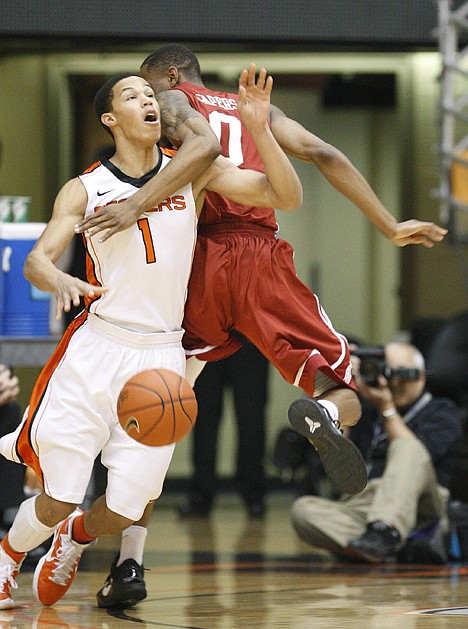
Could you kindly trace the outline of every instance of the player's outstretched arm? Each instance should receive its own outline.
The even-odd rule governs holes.
[[[421,244],[427,248],[431,248],[438,242],[442,241],[448,232],[447,229],[441,227],[431,222],[420,221],[415,219],[411,219],[406,221],[398,223],[395,228],[394,234],[389,240],[398,247],[403,247],[409,244]]]
[[[302,205],[302,186],[295,170],[287,157],[274,138],[268,125],[270,97],[273,81],[263,68],[256,79],[256,66],[252,63],[248,70],[243,70],[240,76],[238,109],[240,117],[247,127],[257,147],[265,169],[265,174],[253,171],[229,167],[218,158],[218,176],[205,186],[242,204],[251,205],[255,204],[286,210],[293,210]]]
[[[221,152],[221,148],[215,135],[205,118],[191,107],[187,98],[182,92],[172,90],[160,93],[157,97],[166,134],[175,145],[180,147],[168,166],[157,174],[132,196],[122,203],[109,205],[90,216],[78,222],[75,228],[76,233],[88,231],[91,236],[102,231],[101,241],[105,241],[114,234],[127,228],[134,224],[142,213],[151,207],[155,207],[176,191],[199,177],[212,163]]]
[[[56,199],[51,220],[27,257],[24,268],[24,275],[30,282],[40,290],[53,293],[56,299],[56,318],[60,319],[63,311],[68,312],[72,304],[77,307],[80,302],[80,296],[87,296],[91,298],[107,291],[105,287],[94,286],[78,278],[63,272],[54,265],[70,243],[74,235],[74,225],[83,215],[86,207],[87,197],[84,187],[79,179],[73,179],[63,186]]]
[[[310,132],[297,122],[289,118],[277,106],[271,106],[270,110],[271,128],[276,139],[286,153],[306,162],[314,163],[334,188],[354,203],[388,240],[397,246],[405,246],[409,244],[422,244],[429,248],[442,239],[448,231],[432,223],[422,222],[414,220],[398,223],[397,219],[387,210],[364,177],[352,163],[340,150],[324,141]]]

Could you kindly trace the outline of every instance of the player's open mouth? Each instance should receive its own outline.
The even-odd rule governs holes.
[[[145,117],[145,122],[155,123],[158,122],[158,119],[155,113],[153,112],[149,112]]]

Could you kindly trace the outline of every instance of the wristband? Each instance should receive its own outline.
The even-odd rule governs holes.
[[[381,416],[386,419],[399,414],[396,408],[395,407],[391,407],[381,412]]]

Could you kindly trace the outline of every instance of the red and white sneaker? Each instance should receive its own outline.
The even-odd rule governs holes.
[[[16,589],[18,586],[16,582],[16,578],[20,570],[22,562],[26,554],[27,553],[22,554],[22,559],[18,562],[7,553],[0,543],[0,610],[14,608],[15,604],[11,594],[11,589]]]
[[[33,589],[36,599],[45,606],[51,606],[62,598],[72,584],[83,551],[90,546],[95,544],[95,541],[85,544],[79,544],[72,539],[72,528],[74,519],[83,512],[77,509],[67,518],[60,523],[56,529],[51,547],[48,552],[38,563],[35,570],[33,581]]]

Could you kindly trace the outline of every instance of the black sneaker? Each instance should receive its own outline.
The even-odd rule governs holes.
[[[400,536],[398,531],[394,528],[381,521],[376,521],[368,525],[365,533],[357,539],[350,542],[347,548],[354,554],[355,558],[371,563],[379,563],[392,562],[396,561],[397,553],[400,546]]]
[[[444,536],[439,523],[425,529],[417,529],[412,532],[398,553],[397,559],[399,563],[422,564],[430,564],[442,565],[446,564],[449,560]]]
[[[321,460],[324,470],[331,481],[342,493],[351,494],[356,494],[362,491],[367,485],[367,474],[365,462],[359,450],[352,441],[344,437],[340,430],[334,423],[326,409],[314,400],[305,398],[301,398],[291,404],[288,411],[288,417],[291,424],[298,433],[306,437],[316,450]]]
[[[104,585],[97,594],[97,598],[98,606],[102,608],[125,608],[130,607],[142,600],[146,598],[147,594],[144,578],[144,567],[132,559],[125,560],[120,566],[116,566],[117,558],[113,563],[109,574]]]

